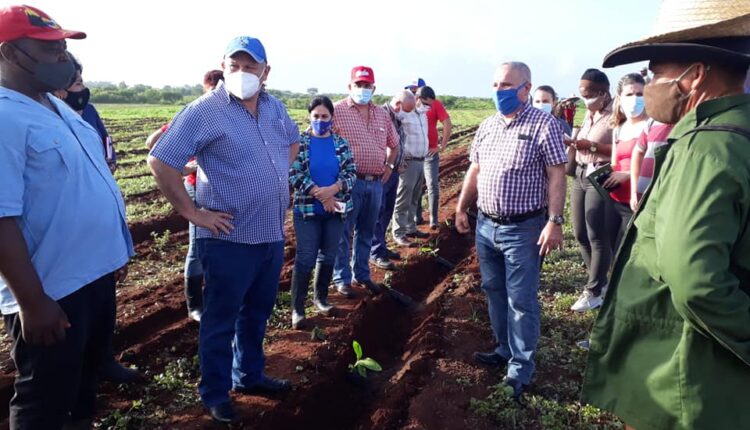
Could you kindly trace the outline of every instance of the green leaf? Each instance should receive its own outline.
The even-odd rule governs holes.
[[[365,377],[366,377],[366,370],[364,367],[360,366],[355,366],[360,376]]]
[[[382,368],[378,362],[373,359],[368,357],[368,358],[363,359],[358,361],[357,364],[366,368],[369,370],[373,371],[378,372],[382,371]]]
[[[360,360],[362,358],[363,354],[362,348],[360,344],[355,340],[354,340],[352,346],[353,344],[353,347],[357,360]]]

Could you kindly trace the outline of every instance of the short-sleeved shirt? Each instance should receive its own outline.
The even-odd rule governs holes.
[[[450,117],[443,104],[439,100],[435,99],[433,103],[430,105],[430,109],[427,111],[428,127],[429,148],[433,149],[437,148],[439,139],[437,127],[437,122],[443,122],[450,118]]]
[[[415,109],[409,113],[403,111],[398,114],[402,127],[404,139],[401,143],[401,147],[404,153],[404,158],[424,158],[428,153],[429,148],[428,133],[428,120],[425,112]]]
[[[650,184],[654,175],[655,159],[654,150],[659,147],[667,144],[667,139],[674,125],[665,124],[653,121],[644,131],[639,138],[636,146],[640,152],[645,154],[642,162],[637,185],[637,193],[639,198],[643,195]]]
[[[369,113],[361,114],[350,97],[336,103],[334,110],[334,124],[339,135],[348,141],[357,169],[357,174],[372,175],[381,175],[385,172],[386,148],[397,148],[399,144],[399,137],[387,112],[378,106],[369,102]]]
[[[567,163],[567,156],[559,123],[553,116],[526,104],[518,114],[508,122],[499,112],[483,121],[477,131],[470,152],[470,161],[480,165],[478,180],[478,207],[485,214],[496,217],[520,215],[544,208],[548,205],[548,182],[546,167]]]
[[[221,82],[217,88],[186,106],[172,121],[168,129],[151,151],[151,155],[180,172],[191,157],[195,157],[200,167],[196,188],[196,203],[198,207],[231,214],[234,228],[229,234],[221,233],[215,236],[207,229],[197,227],[197,238],[215,238],[237,243],[250,244],[272,243],[284,240],[285,212],[289,204],[288,178],[290,146],[299,140],[298,127],[290,118],[282,102],[263,91],[258,97],[257,116],[252,115],[236,97],[232,97]]]
[[[46,95],[59,115],[35,101],[15,91],[0,87],[0,202],[0,217],[15,217],[25,240],[32,263],[41,281],[45,293],[54,300],[62,299],[95,280],[124,266],[133,254],[132,241],[127,225],[122,195],[105,161],[100,136],[83,118],[51,94]],[[0,281],[0,312],[10,314],[20,311],[17,302],[6,284]]]
[[[585,139],[598,144],[612,144],[612,130],[610,127],[610,120],[612,113],[612,102],[601,111],[593,113],[587,109],[585,117],[576,139]],[[611,157],[600,154],[599,152],[594,153],[587,150],[578,150],[576,154],[576,161],[581,164],[590,164],[605,163],[609,161]]]

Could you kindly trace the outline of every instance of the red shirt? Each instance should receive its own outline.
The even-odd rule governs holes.
[[[335,104],[333,120],[336,133],[347,140],[355,162],[357,173],[365,175],[381,175],[385,172],[386,147],[395,148],[399,147],[399,136],[387,111],[380,107],[370,103],[368,112],[361,115],[351,98],[347,98]]]
[[[450,118],[449,114],[439,100],[435,99],[426,114],[428,121],[428,132],[429,148],[433,149],[437,148],[439,139],[438,134],[437,125],[438,121],[443,122]]]
[[[616,153],[614,157],[613,172],[630,172],[632,152],[639,139],[637,137],[632,139],[623,141],[619,139],[616,143]],[[630,179],[620,184],[615,190],[610,192],[610,196],[617,202],[625,204],[629,204],[631,195],[631,182]]]
[[[189,184],[194,187],[196,186],[197,178],[197,173],[193,173],[186,176],[184,176],[184,180]],[[169,127],[169,123],[165,123],[161,128],[161,133],[165,133]],[[188,161],[192,161],[195,160],[194,156],[193,158],[192,158]]]

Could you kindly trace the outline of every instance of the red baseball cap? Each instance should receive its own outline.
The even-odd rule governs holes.
[[[51,41],[66,39],[82,39],[86,37],[85,33],[77,31],[65,30],[60,27],[56,22],[45,13],[38,9],[30,6],[20,5],[0,8],[0,42],[6,42],[24,38]]]
[[[357,66],[352,69],[351,74],[351,83],[364,82],[374,84],[375,82],[374,72],[373,72],[372,68],[365,66]]]

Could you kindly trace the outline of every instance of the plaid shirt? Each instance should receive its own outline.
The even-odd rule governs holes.
[[[309,132],[305,132],[300,137],[300,146],[298,155],[290,170],[290,182],[294,190],[294,206],[305,218],[315,215],[314,203],[316,199],[309,193],[316,184],[312,181],[309,166],[309,161],[311,136]],[[343,217],[352,210],[351,192],[356,178],[356,169],[347,140],[332,133],[336,155],[339,161],[339,168],[338,181],[341,185],[341,191],[335,196],[336,200],[346,203],[346,207]]]
[[[562,130],[557,120],[548,114],[527,104],[507,125],[502,115],[498,113],[484,120],[477,131],[470,152],[470,161],[480,165],[478,180],[478,207],[483,213],[497,217],[520,215],[546,207],[548,203],[548,197],[546,167],[567,163],[567,159]]]
[[[258,96],[257,117],[250,114],[241,103],[226,90],[221,82],[216,89],[186,106],[173,120],[168,129],[151,151],[151,155],[180,172],[189,159],[195,155],[200,167],[196,189],[196,202],[199,207],[232,214],[234,228],[229,235],[221,233],[215,236],[207,229],[197,227],[197,238],[215,238],[243,244],[257,244],[283,241],[285,215],[289,202],[288,173],[290,145],[299,140],[299,129],[289,116],[283,103],[264,91]]]
[[[334,124],[337,133],[348,141],[357,167],[357,173],[367,175],[381,175],[385,172],[386,147],[397,148],[399,144],[399,137],[387,112],[381,108],[371,103],[369,105],[369,114],[361,115],[351,97],[335,103],[334,116]]]

